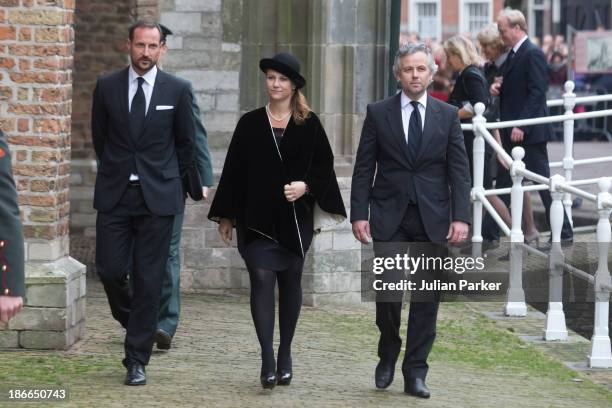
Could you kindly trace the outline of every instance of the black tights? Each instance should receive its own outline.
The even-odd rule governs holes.
[[[275,366],[273,344],[273,337],[275,317],[275,296],[274,292],[276,281],[278,281],[279,289],[279,318],[280,340],[278,355],[278,370],[291,370],[291,345],[300,311],[302,302],[301,278],[303,262],[300,260],[292,267],[282,271],[276,271],[260,268],[248,268],[251,285],[251,295],[250,300],[252,316],[262,353],[262,374],[274,372]]]

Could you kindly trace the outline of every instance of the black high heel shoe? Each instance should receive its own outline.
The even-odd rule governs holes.
[[[285,357],[286,354],[282,354],[279,350],[279,355],[277,369],[277,385],[286,386],[290,385],[293,376],[292,373],[292,361],[291,356]]]
[[[260,376],[260,380],[261,384],[264,389],[273,389],[277,383],[277,377],[275,373],[271,372],[272,373],[263,374]]]
[[[292,371],[290,370],[281,370],[277,372],[277,385],[282,386],[286,386],[290,385],[292,378]]]

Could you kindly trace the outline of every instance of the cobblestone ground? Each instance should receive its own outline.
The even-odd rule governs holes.
[[[373,372],[377,361],[376,354],[377,329],[373,322],[371,304],[351,308],[303,308],[293,348],[294,380],[290,387],[277,387],[271,392],[263,392],[259,385],[259,353],[247,298],[189,295],[183,296],[183,320],[170,352],[155,352],[147,369],[149,386],[129,387],[122,385],[124,370],[121,364],[123,331],[111,317],[106,301],[98,283],[91,282],[88,292],[88,314],[86,338],[67,352],[47,352],[25,351],[0,353],[0,386],[24,382],[39,386],[54,382],[69,387],[70,402],[48,406],[103,407],[180,407],[184,406],[215,407],[303,406],[314,407],[411,406],[444,407],[608,407],[612,406],[612,394],[609,388],[593,383],[586,374],[569,370],[529,343],[523,342],[508,330],[507,323],[484,317],[484,303],[475,308],[469,304],[445,303],[440,308],[438,339],[430,357],[431,366],[428,382],[433,394],[431,400],[419,400],[403,394],[403,383],[399,366],[393,385],[385,391],[376,390],[373,383]],[[0,406],[14,406],[0,400]],[[24,407],[42,404],[18,404]]]

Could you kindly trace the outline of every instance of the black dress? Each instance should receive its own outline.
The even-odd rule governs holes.
[[[490,102],[490,97],[487,82],[479,67],[472,65],[468,65],[458,75],[454,86],[447,102],[461,109],[468,101],[472,106],[481,101],[487,108]],[[469,161],[470,173],[473,182],[473,147],[474,133],[471,131],[463,131],[465,145]],[[492,187],[492,175],[487,165],[485,167],[483,185],[487,189]],[[485,163],[489,163],[492,155],[492,149],[486,142],[485,147]],[[460,123],[472,123],[472,118],[467,119],[462,119]]]

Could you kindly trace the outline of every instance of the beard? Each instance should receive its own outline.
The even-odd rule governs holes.
[[[150,58],[142,58],[142,57],[136,60],[132,59],[132,65],[133,65],[141,70],[146,71],[150,70],[153,66],[155,66],[156,62],[154,59]]]

